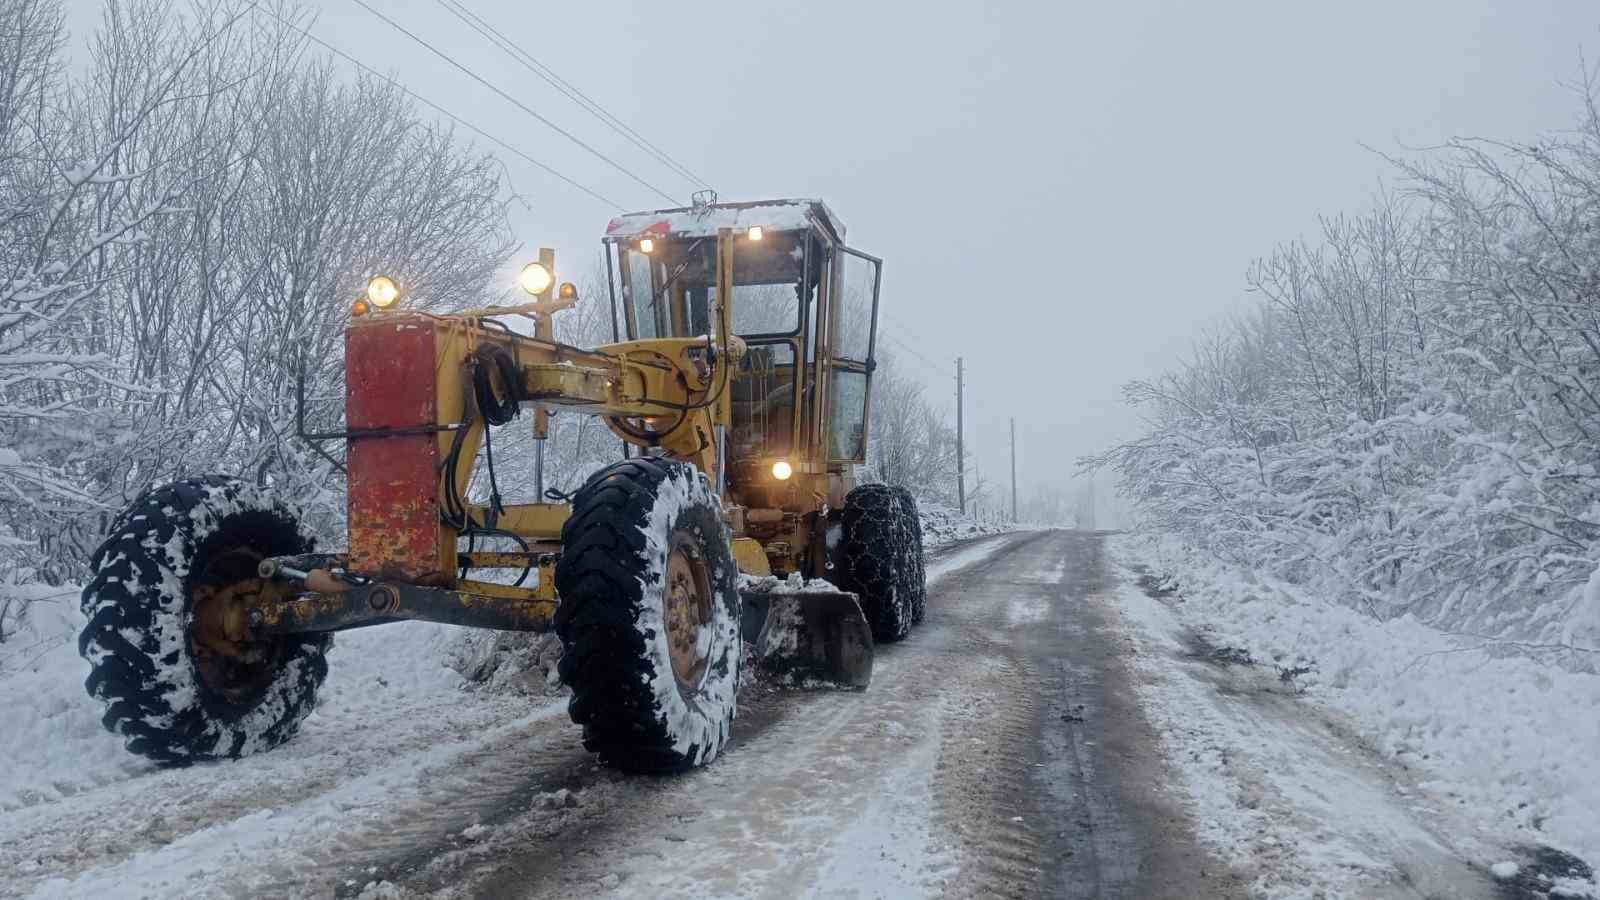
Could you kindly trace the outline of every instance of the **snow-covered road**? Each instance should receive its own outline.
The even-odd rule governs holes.
[[[904,643],[880,648],[872,686],[864,693],[746,691],[732,748],[708,768],[676,778],[626,777],[595,767],[562,703],[461,688],[458,676],[436,663],[446,629],[397,625],[341,637],[322,704],[297,738],[278,750],[233,763],[162,772],[123,757],[113,739],[82,732],[81,712],[58,711],[43,732],[68,760],[22,757],[46,779],[0,798],[0,894],[5,896],[928,896],[1198,897],[1269,896],[1494,896],[1489,874],[1463,860],[1483,853],[1450,840],[1450,819],[1398,772],[1283,694],[1196,655],[1176,620],[1106,556],[1103,534],[1055,531],[990,538],[931,558],[929,617]],[[46,705],[61,705],[41,682]]]

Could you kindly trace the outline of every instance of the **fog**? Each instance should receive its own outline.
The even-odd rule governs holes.
[[[1314,234],[1319,214],[1361,209],[1392,173],[1375,151],[1404,152],[1462,134],[1525,139],[1573,121],[1583,51],[1594,49],[1597,15],[1590,3],[1443,2],[999,3],[978,5],[693,3],[499,4],[470,0],[469,7],[731,200],[813,195],[827,200],[847,224],[853,245],[885,258],[883,347],[941,398],[951,394],[955,356],[968,361],[968,444],[985,479],[1005,481],[1008,418],[1017,418],[1021,489],[1067,478],[1074,459],[1130,433],[1134,419],[1119,397],[1123,382],[1156,373],[1185,351],[1193,334],[1248,303],[1242,276],[1248,263],[1278,242]],[[349,0],[326,0],[310,31],[630,211],[670,203],[537,121]],[[686,202],[693,186],[604,126],[434,3],[382,4],[382,11],[673,198]],[[568,275],[588,267],[613,208],[502,152],[520,202],[513,221],[527,247],[555,246]],[[70,0],[71,27],[80,42],[99,18],[100,0]]]

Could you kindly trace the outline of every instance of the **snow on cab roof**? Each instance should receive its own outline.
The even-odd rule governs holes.
[[[842,242],[844,235],[844,227],[822,201],[817,199],[781,199],[743,203],[720,203],[697,208],[678,208],[626,214],[612,219],[605,232],[608,239],[627,239],[645,235],[698,237],[715,235],[720,228],[746,229],[758,225],[765,229],[775,231],[805,229],[813,219],[819,220]]]

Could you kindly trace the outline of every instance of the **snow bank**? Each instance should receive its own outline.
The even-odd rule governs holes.
[[[31,665],[51,649],[68,640],[75,640],[83,621],[78,611],[81,587],[77,585],[52,586],[36,582],[0,583],[0,606],[8,610],[7,616],[0,624],[0,632],[5,638],[0,644],[0,677]]]
[[[1445,634],[1407,617],[1382,622],[1340,604],[1300,593],[1299,589],[1219,563],[1167,540],[1126,536],[1115,539],[1114,551],[1124,564],[1146,564],[1182,620],[1216,646],[1242,649],[1255,659],[1285,670],[1304,670],[1291,677],[1309,699],[1343,713],[1381,753],[1423,774],[1423,788],[1454,803],[1486,832],[1514,842],[1555,846],[1589,861],[1600,857],[1600,768],[1593,763],[1600,736],[1600,677],[1543,664],[1491,642]]]
[[[465,629],[446,653],[446,663],[470,682],[488,691],[531,696],[553,696],[564,691],[557,669],[562,647],[555,633],[518,632]]]
[[[33,654],[9,653],[0,664],[0,761],[0,812],[55,799],[77,791],[151,770],[155,767],[123,749],[121,739],[105,731],[100,723],[101,705],[88,696],[83,685],[89,667],[77,654],[75,636],[84,623],[74,594],[67,603],[36,604],[30,611],[31,625],[39,628]]]
[[[922,522],[925,550],[931,550],[961,541],[989,535],[1009,533],[1019,529],[1015,525],[976,521],[970,514],[964,514],[950,507],[918,501],[919,513]]]

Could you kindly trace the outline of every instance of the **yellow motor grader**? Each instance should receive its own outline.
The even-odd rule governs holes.
[[[408,308],[403,287],[379,275],[355,303],[346,332],[345,428],[335,432],[306,432],[302,397],[298,430],[307,441],[346,441],[348,540],[344,552],[317,553],[291,502],[252,482],[217,476],[191,478],[148,491],[120,516],[94,558],[79,649],[91,665],[87,691],[107,704],[103,722],[135,752],[167,765],[241,756],[288,740],[314,705],[333,631],[404,620],[557,633],[564,647],[558,668],[587,747],[618,768],[674,772],[714,759],[729,738],[745,643],[759,664],[784,681],[867,687],[874,643],[902,638],[924,610],[922,546],[915,504],[904,490],[853,483],[853,469],[864,460],[881,261],[845,245],[843,224],[814,199],[719,205],[713,198],[692,207],[626,215],[611,221],[605,237],[614,343],[584,349],[556,341],[552,318],[578,301],[575,287],[557,280],[551,251],[521,271],[530,302],[437,314]],[[542,462],[550,415],[597,415],[620,440],[622,453],[570,495],[544,491]],[[536,442],[534,503],[504,503],[494,467],[494,433],[525,412]],[[470,491],[474,468],[487,469],[488,497]],[[831,581],[820,590],[790,576]]]

